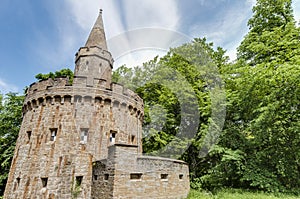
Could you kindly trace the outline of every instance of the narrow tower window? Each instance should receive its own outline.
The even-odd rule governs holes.
[[[55,141],[56,140],[57,132],[57,128],[54,128],[50,129],[51,134],[50,141]]]
[[[17,181],[18,186],[20,183],[20,177],[16,177],[18,178],[16,179]]]
[[[14,189],[12,190],[16,191],[17,187],[18,188],[20,184],[20,177],[17,177],[16,179],[16,183],[14,185]]]
[[[42,177],[44,178],[41,178],[42,183],[42,187],[46,187],[48,182],[48,178],[46,177]]]
[[[30,140],[32,132],[31,131],[27,131],[27,136],[28,140]]]
[[[116,131],[110,131],[110,143],[113,144],[115,143]]]
[[[104,174],[104,180],[108,180],[109,178],[109,174]]]
[[[133,134],[131,137],[131,143],[135,143],[135,136]]]
[[[81,143],[82,143],[86,144],[88,140],[88,129],[81,129],[81,134],[80,139]]]
[[[96,180],[94,181],[98,180],[98,175],[94,175],[93,178],[93,180]]]
[[[77,187],[81,186],[83,178],[83,176],[76,176],[76,187]]]

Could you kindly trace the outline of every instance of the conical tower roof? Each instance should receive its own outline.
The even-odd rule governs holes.
[[[106,40],[103,23],[102,14],[102,9],[100,9],[98,18],[97,19],[91,31],[87,41],[85,45],[85,47],[89,47],[96,46],[103,49],[103,50],[107,50],[107,45]]]

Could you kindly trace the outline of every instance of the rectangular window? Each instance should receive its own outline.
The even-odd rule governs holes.
[[[17,177],[16,181],[17,179],[17,183],[19,187],[20,181],[20,177]]]
[[[88,129],[81,129],[81,133],[80,140],[82,143],[87,143],[88,139]]]
[[[182,180],[183,178],[183,174],[179,174],[179,179]]]
[[[161,179],[163,180],[167,180],[168,178],[168,174],[161,174]]]
[[[113,144],[115,143],[116,133],[118,132],[114,131],[110,131],[110,143]]]
[[[133,134],[131,137],[131,143],[135,143],[135,136]]]
[[[104,180],[108,180],[109,178],[109,174],[104,174]]]
[[[77,187],[81,186],[83,178],[83,176],[76,176],[76,187]]]
[[[42,187],[46,187],[47,186],[48,178],[46,177],[42,177],[44,178],[41,178],[42,183]]]
[[[137,180],[141,179],[142,175],[142,173],[131,173],[130,175],[130,179],[133,180]]]
[[[28,140],[30,140],[32,132],[31,131],[27,131],[27,136]]]
[[[93,177],[95,178],[93,178],[95,181],[98,180],[98,175],[94,175]]]
[[[20,184],[20,178],[18,176],[16,179],[16,183],[14,185],[14,189],[12,190],[16,191],[17,187],[18,188]]]
[[[57,132],[57,128],[54,128],[50,129],[51,134],[50,141],[55,141],[56,140]]]

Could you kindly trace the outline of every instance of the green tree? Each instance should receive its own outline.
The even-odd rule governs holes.
[[[284,61],[292,56],[284,53],[290,49],[297,49],[297,44],[299,40],[299,35],[295,29],[295,21],[293,15],[292,4],[291,6],[292,0],[257,0],[256,4],[253,8],[253,14],[252,18],[248,21],[248,25],[250,29],[248,34],[245,37],[241,44],[238,48],[238,59],[241,60],[242,59],[246,61],[251,65],[255,65],[260,63],[273,61],[275,59],[279,59],[284,62]]]
[[[299,28],[295,27],[291,6],[291,1],[287,0],[272,1],[268,0],[258,0],[256,5],[253,9],[254,15],[249,21],[250,31],[245,37],[238,49],[238,58],[237,62],[223,69],[223,78],[226,83],[227,97],[228,98],[226,124],[219,145],[211,154],[217,157],[214,165],[202,179],[208,188],[224,186],[260,189],[268,191],[290,191],[300,189],[299,144],[299,105],[300,51]]]
[[[69,78],[69,82],[71,83],[73,82],[74,74],[72,70],[68,69],[61,69],[61,70],[54,72],[55,73],[51,72],[46,74],[42,74],[40,73],[35,76],[36,79],[40,81],[49,79],[50,78],[54,79],[55,78],[65,77]]]
[[[14,93],[9,93],[4,96],[0,94],[0,153],[0,192],[0,196],[3,195],[11,163],[13,157],[15,145],[18,136],[19,130],[22,120],[22,107],[24,96],[20,96]]]
[[[143,98],[145,105],[143,148],[145,153],[164,155],[169,155],[169,157],[181,158],[189,163],[193,180],[202,175],[204,171],[208,168],[206,159],[203,157],[217,140],[219,133],[215,133],[222,124],[222,115],[224,115],[224,106],[223,101],[224,97],[222,81],[218,72],[227,64],[229,58],[225,56],[225,50],[219,47],[215,51],[212,43],[207,43],[206,39],[196,38],[191,42],[170,50],[167,55],[159,59],[158,57],[146,63],[141,67],[130,68],[122,67],[114,71],[114,80],[121,83],[129,85],[128,87],[135,91]],[[221,117],[213,117],[212,113]],[[181,157],[172,154],[182,154]]]

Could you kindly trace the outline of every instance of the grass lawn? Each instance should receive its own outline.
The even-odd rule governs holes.
[[[287,195],[283,194],[275,194],[259,192],[252,192],[241,190],[234,190],[228,189],[222,190],[218,192],[215,194],[210,193],[210,192],[194,190],[191,189],[189,196],[187,199],[299,199],[300,197],[300,196]]]

